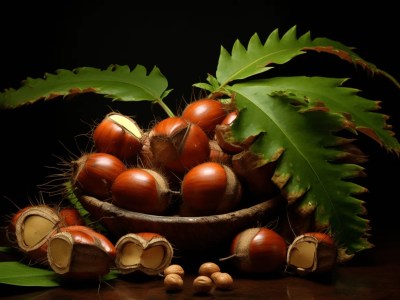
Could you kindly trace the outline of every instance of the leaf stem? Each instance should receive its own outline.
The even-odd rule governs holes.
[[[159,99],[155,101],[162,107],[169,117],[175,117],[175,115],[170,109],[162,100],[163,99]]]

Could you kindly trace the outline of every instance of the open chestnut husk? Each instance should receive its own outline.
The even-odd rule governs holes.
[[[287,253],[287,270],[302,275],[306,275],[312,273],[323,273],[331,271],[336,266],[338,251],[333,239],[327,234],[320,232],[309,232],[296,237],[290,245],[289,245]]]

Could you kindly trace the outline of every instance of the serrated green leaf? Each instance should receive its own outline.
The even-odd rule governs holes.
[[[297,76],[295,77],[276,77],[272,79],[263,81],[263,84],[274,87],[279,91],[284,91],[288,93],[292,93],[307,100],[311,106],[318,106],[322,104],[328,108],[331,112],[338,113],[342,113],[354,123],[356,130],[365,134],[390,152],[400,153],[400,145],[393,132],[386,122],[387,116],[379,112],[380,106],[378,101],[369,100],[358,95],[359,89],[341,87],[346,79],[340,79],[321,77],[307,77]]]
[[[349,126],[349,122],[342,114],[331,112],[320,103],[308,101],[304,96],[289,92],[276,93],[282,86],[274,86],[274,80],[261,80],[238,84],[232,86],[237,105],[240,110],[239,116],[232,126],[233,134],[239,140],[243,140],[249,136],[263,134],[250,149],[257,153],[261,153],[267,161],[275,160],[279,156],[279,161],[274,176],[274,180],[291,202],[296,202],[301,206],[315,208],[315,224],[321,228],[328,228],[335,237],[336,241],[350,254],[372,246],[366,238],[369,227],[367,219],[363,216],[365,209],[361,200],[357,199],[355,195],[365,192],[365,188],[354,183],[349,180],[362,174],[363,168],[355,164],[339,163],[334,163],[342,154],[340,147],[335,147],[340,144],[340,138],[335,135],[338,131],[345,129]],[[327,92],[338,94],[337,87],[325,87]]]
[[[78,68],[72,71],[62,69],[57,71],[56,74],[46,74],[44,78],[39,78],[35,79],[29,78],[25,80],[23,86],[17,90],[13,89],[7,90],[0,94],[0,107],[7,108],[11,108],[28,103],[32,103],[40,99],[48,100],[56,97],[79,93],[91,92],[103,95],[114,100],[129,101],[140,101],[145,100],[159,102],[168,94],[167,88],[168,82],[157,67],[154,67],[148,75],[145,67],[138,65],[131,71],[128,66],[122,66],[114,65],[104,70],[88,67]]]
[[[246,49],[238,39],[234,44],[231,53],[222,47],[217,68],[216,75],[221,88],[234,81],[244,79],[264,72],[272,68],[274,64],[283,64],[291,60],[291,59],[308,51],[315,51],[329,53],[354,64],[360,65],[372,73],[377,73],[387,77],[400,88],[399,82],[391,75],[379,69],[373,64],[363,59],[350,48],[339,42],[326,38],[317,38],[312,41],[310,31],[297,38],[296,26],[292,26],[280,39],[278,29],[274,30],[268,37],[265,43],[262,43],[256,32],[250,39]]]
[[[263,45],[257,33],[255,33],[251,38],[246,49],[239,40],[235,41],[231,55],[226,49],[221,46],[221,53],[219,59],[216,73],[216,77],[222,87],[235,80],[243,79],[258,74],[262,73],[272,68],[271,63],[283,64],[296,56],[305,53],[298,45],[294,45],[294,41],[296,41],[296,31],[294,27],[285,34],[281,40],[279,37],[278,29],[275,29],[269,36]]]

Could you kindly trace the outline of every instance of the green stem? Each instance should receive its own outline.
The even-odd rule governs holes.
[[[162,107],[169,117],[175,117],[175,115],[165,103],[160,99],[156,100],[156,102]]]

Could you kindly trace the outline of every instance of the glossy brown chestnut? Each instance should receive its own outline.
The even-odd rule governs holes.
[[[188,121],[195,124],[199,126],[211,137],[213,136],[216,125],[221,123],[226,116],[227,112],[222,102],[216,99],[202,98],[188,104],[182,113],[182,117]]]
[[[118,176],[116,178],[111,188],[112,196],[112,203],[117,206],[128,210],[143,213],[157,215],[161,215],[165,213],[170,204],[171,194],[168,183],[163,175],[154,170],[138,168],[130,168],[123,172]]]
[[[199,164],[208,160],[210,153],[209,139],[206,133],[197,125],[187,121],[181,117],[169,117],[157,123],[152,129],[149,135],[151,151],[155,160],[159,162],[161,165],[170,170],[182,174]]]
[[[181,192],[183,201],[181,209],[181,215],[186,216],[202,216],[226,213],[235,209],[241,199],[242,191],[241,184],[230,167],[216,162],[204,162],[190,169],[184,176],[181,187]]]
[[[104,119],[97,125],[93,133],[93,139],[97,152],[102,152],[111,154],[124,161],[127,160],[129,161],[137,159],[138,154],[142,147],[143,143],[142,139],[143,137],[143,132],[136,122],[131,118],[125,115],[119,113],[113,112],[106,115]]]
[[[111,186],[116,177],[121,173],[127,169],[126,165],[119,159],[113,155],[106,153],[100,153],[95,152],[82,155],[78,160],[72,162],[73,172],[71,180],[73,186],[85,194],[93,196],[105,201],[111,197]]]
[[[265,227],[260,227],[258,228],[249,228],[237,234],[233,239],[230,250],[232,255],[228,258],[234,259],[234,264],[239,271],[248,274],[272,273],[274,272],[283,271],[286,260],[287,244],[283,237],[276,232]]]

